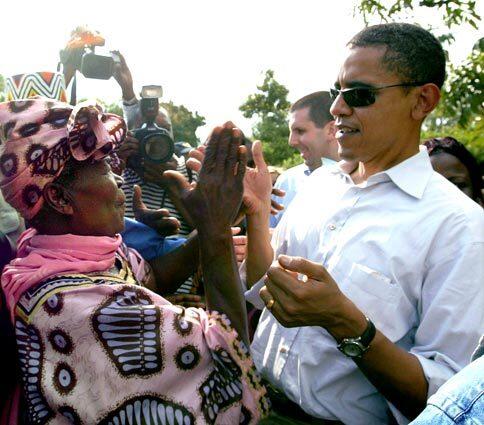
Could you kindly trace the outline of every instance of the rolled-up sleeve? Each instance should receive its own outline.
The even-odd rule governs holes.
[[[445,257],[431,258],[423,284],[419,310],[421,320],[415,334],[415,342],[409,352],[416,356],[420,363],[428,383],[428,398],[432,395],[448,380],[470,362],[472,353],[484,331],[484,286],[483,282],[484,268],[482,260],[484,256],[484,243],[474,239],[473,241],[448,247]],[[409,422],[394,406],[388,403],[399,424],[405,424]]]

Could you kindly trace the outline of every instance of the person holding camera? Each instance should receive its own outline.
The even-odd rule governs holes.
[[[170,180],[165,178],[163,172],[170,170],[176,170],[186,177],[190,183],[196,179],[196,174],[187,169],[184,158],[178,158],[174,153],[175,148],[170,120],[168,114],[159,104],[159,98],[161,94],[161,86],[144,86],[139,101],[134,93],[132,75],[122,54],[115,52],[120,59],[114,70],[114,77],[120,86],[122,91],[124,117],[130,130],[125,143],[117,152],[121,165],[124,182],[122,188],[127,197],[125,216],[129,218],[135,218],[135,213],[132,208],[132,202],[136,185],[141,188],[141,198],[146,207],[153,210],[164,208],[180,222],[179,236],[187,236],[193,229],[193,222],[189,214],[179,200],[177,189]],[[176,293],[198,293],[197,288],[190,277],[179,289]]]

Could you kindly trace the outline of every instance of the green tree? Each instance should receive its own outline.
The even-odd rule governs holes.
[[[205,118],[197,112],[193,112],[191,111],[183,105],[176,105],[170,100],[169,102],[160,104],[168,111],[171,119],[175,141],[184,141],[195,147],[201,142],[196,135],[196,130],[205,124]]]
[[[120,107],[119,102],[115,102],[108,104],[105,103],[101,101],[103,103],[104,109],[106,112],[118,115],[118,116],[123,117],[123,110],[121,106]]]
[[[0,75],[0,102],[3,102],[5,99],[5,80],[3,76],[4,75]]]
[[[377,17],[382,21],[386,22],[397,18],[400,13],[405,12],[410,12],[419,7],[427,8],[438,11],[442,16],[443,21],[448,28],[457,25],[468,24],[477,30],[480,18],[475,9],[476,1],[468,0],[386,0],[380,1],[376,0],[360,0],[356,6],[356,10],[363,18],[367,25],[372,17]]]
[[[449,62],[447,72],[448,76],[442,92],[442,98],[440,104],[425,123],[423,136],[428,137],[439,137],[449,135],[454,137],[465,144],[480,161],[484,161],[484,146],[482,112],[484,108],[484,39],[481,38],[475,45],[464,62],[456,65]],[[438,37],[445,49],[455,40],[451,29],[456,26],[467,25],[477,30],[481,19],[476,10],[476,1],[470,0],[359,0],[354,11],[362,16],[367,25],[373,18],[384,22],[397,20],[405,14],[412,14],[417,7],[430,9],[438,14],[448,31]],[[409,19],[408,15],[405,20]]]
[[[288,115],[290,103],[287,99],[288,92],[287,88],[275,79],[273,70],[267,70],[264,76],[264,80],[262,84],[257,86],[258,92],[249,96],[239,109],[246,118],[256,117],[257,121],[253,127],[253,137],[262,141],[264,149],[265,158],[270,165],[291,166],[301,162],[300,157],[288,144],[289,129],[288,128]]]

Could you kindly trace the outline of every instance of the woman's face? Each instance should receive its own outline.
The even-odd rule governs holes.
[[[77,173],[75,181],[70,185],[69,190],[72,196],[73,212],[71,223],[74,234],[90,236],[113,236],[123,231],[124,227],[125,196],[121,188],[123,181],[121,177],[113,173],[106,159],[83,166]]]
[[[455,156],[445,152],[440,152],[430,156],[433,169],[459,188],[461,191],[472,199],[473,193],[472,182],[467,167]]]

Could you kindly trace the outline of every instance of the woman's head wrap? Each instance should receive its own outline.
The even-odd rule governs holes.
[[[56,179],[61,173],[66,163],[71,157],[79,161],[88,159],[99,160],[105,157],[118,147],[124,139],[127,131],[124,121],[116,115],[103,113],[102,108],[94,102],[83,102],[74,107],[65,103],[43,98],[34,98],[25,100],[0,103],[0,186],[6,201],[16,209],[26,219],[32,219],[39,211],[44,203],[43,190],[46,185]]]

